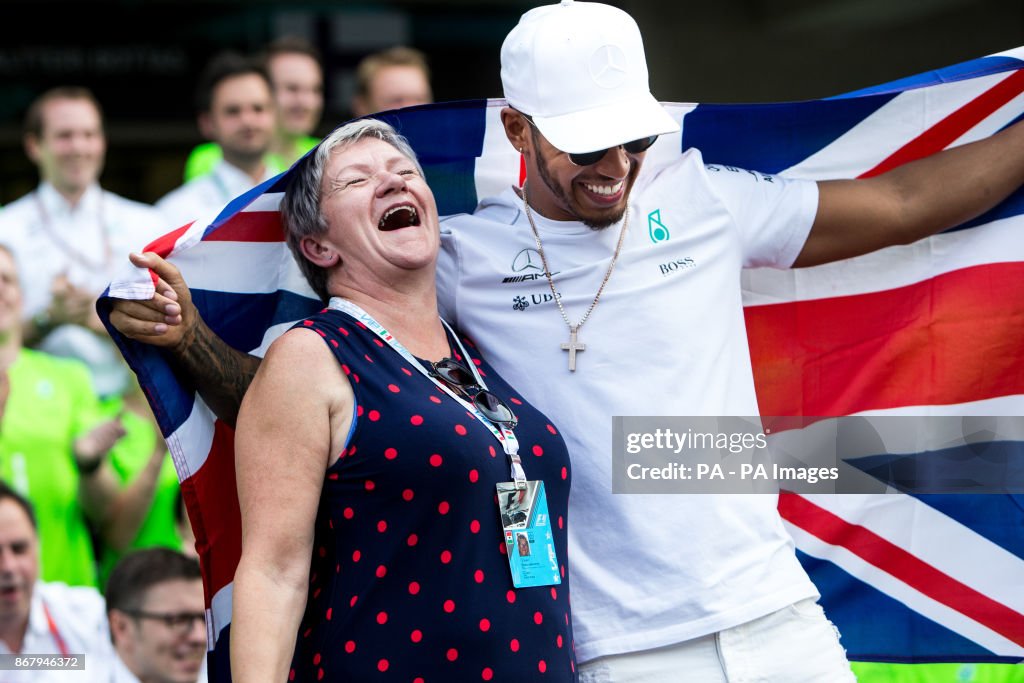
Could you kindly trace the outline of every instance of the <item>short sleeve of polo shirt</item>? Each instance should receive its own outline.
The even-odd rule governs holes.
[[[457,308],[456,298],[459,274],[459,259],[458,244],[456,233],[452,231],[451,222],[455,217],[443,219],[440,226],[441,238],[441,244],[436,269],[437,296],[440,316],[454,326],[458,327]]]
[[[789,179],[776,175],[718,164],[705,164],[710,189],[724,204],[735,222],[742,245],[744,267],[765,267],[788,268],[792,265],[805,244],[816,215],[818,199],[818,189],[815,181]]]

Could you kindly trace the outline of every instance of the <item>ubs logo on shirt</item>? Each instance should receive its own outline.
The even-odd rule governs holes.
[[[551,293],[540,293],[527,295],[515,296],[512,301],[512,309],[519,311],[523,311],[531,305],[538,305],[552,302],[556,299]]]

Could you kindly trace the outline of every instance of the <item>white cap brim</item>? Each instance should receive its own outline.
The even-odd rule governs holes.
[[[633,96],[626,100],[572,113],[546,117],[531,116],[538,129],[551,144],[563,152],[572,153],[583,153],[605,149],[649,136],[675,133],[680,130],[679,123],[673,119],[653,96],[648,93],[641,96]]]

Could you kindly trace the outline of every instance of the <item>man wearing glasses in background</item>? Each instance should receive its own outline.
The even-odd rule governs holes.
[[[115,567],[108,582],[106,608],[103,597],[95,588],[38,581],[40,549],[34,510],[27,500],[0,480],[0,682],[11,683],[206,683],[206,634],[204,601],[198,561],[168,548],[150,548],[126,555]]]
[[[115,683],[205,683],[207,636],[205,622],[205,609],[200,569],[197,561],[171,549],[159,547],[137,551],[122,558],[111,573],[106,592],[106,604],[111,636],[117,656],[113,659],[111,680]]]

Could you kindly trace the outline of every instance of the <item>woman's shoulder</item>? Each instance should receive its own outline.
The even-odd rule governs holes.
[[[317,325],[304,323],[311,323],[310,319],[306,319],[287,330],[271,343],[264,358],[264,362],[278,356],[288,356],[298,353],[309,353],[315,349],[326,347],[321,334],[317,334]]]
[[[323,337],[314,327],[301,325],[286,330],[269,345],[259,369],[264,375],[285,373],[292,374],[301,369],[307,371],[311,368],[323,368],[336,363]]]

